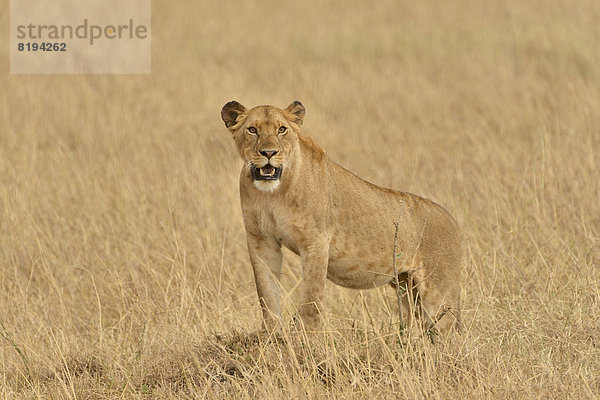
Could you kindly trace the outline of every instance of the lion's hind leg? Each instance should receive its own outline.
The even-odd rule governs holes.
[[[437,334],[446,335],[453,330],[460,331],[460,290],[458,284],[446,282],[436,279],[426,279],[420,280],[416,279],[415,288],[418,293],[417,297],[418,305],[417,309],[422,320],[424,330],[429,334]]]
[[[460,308],[459,289],[458,285],[443,285],[435,279],[428,279],[416,271],[412,273],[400,273],[398,279],[399,287],[402,298],[402,309],[403,323],[408,330],[415,327],[415,319],[419,320],[421,328],[425,334],[434,335],[438,334],[446,335],[454,329],[460,332]],[[397,291],[396,283],[392,282],[391,286]]]

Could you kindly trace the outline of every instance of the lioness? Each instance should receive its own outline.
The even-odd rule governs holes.
[[[356,289],[374,288],[387,283],[394,285],[396,277],[419,304],[419,313],[427,329],[436,329],[443,333],[459,323],[459,284],[461,251],[459,231],[455,222],[448,212],[436,203],[413,194],[382,188],[363,180],[332,161],[320,146],[300,131],[306,108],[297,100],[284,109],[266,105],[248,109],[234,100],[222,107],[221,116],[226,126],[232,134],[238,150],[245,163],[240,176],[240,194],[248,248],[263,316],[263,328],[270,331],[278,326],[281,312],[279,282],[282,263],[281,245],[285,246],[301,257],[303,271],[300,316],[306,330],[317,330],[320,325],[320,311],[326,278],[341,286]],[[397,250],[394,254],[395,220],[398,224]],[[394,276],[393,256],[397,256],[396,269],[398,276]],[[410,302],[404,295],[404,307]]]

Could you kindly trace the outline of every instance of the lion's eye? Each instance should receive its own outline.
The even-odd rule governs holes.
[[[287,127],[283,126],[282,126],[278,129],[278,133],[281,134],[285,134],[287,130]]]
[[[247,129],[248,133],[249,133],[253,135],[257,135],[257,129],[254,127],[248,127]]]

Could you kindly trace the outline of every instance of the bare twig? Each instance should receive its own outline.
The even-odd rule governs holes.
[[[397,297],[398,307],[398,313],[400,320],[400,326],[402,330],[404,327],[404,322],[402,308],[402,300],[403,292],[400,283],[398,271],[396,265],[396,260],[398,256],[397,251],[397,247],[399,227],[400,221],[404,208],[404,202],[402,202],[402,207],[398,216],[398,220],[394,222],[395,230],[393,249],[393,268],[395,288]]]

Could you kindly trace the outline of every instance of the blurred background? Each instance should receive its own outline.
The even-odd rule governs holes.
[[[0,237],[0,398],[218,397],[364,395],[444,398],[462,396],[469,398],[595,397],[600,395],[600,212],[600,178],[600,4],[596,1],[377,1],[373,2],[314,0],[300,2],[258,1],[199,2],[152,2],[152,75],[9,75],[9,13],[7,1],[0,9]],[[445,368],[421,367],[380,357],[378,365],[363,360],[371,342],[347,339],[338,359],[360,347],[354,373],[338,372],[339,381],[356,383],[332,387],[284,377],[275,370],[252,371],[256,359],[235,359],[252,379],[226,375],[220,382],[207,366],[215,364],[216,356],[197,351],[206,343],[219,344],[214,333],[254,332],[260,319],[239,204],[238,176],[242,163],[220,118],[220,108],[231,99],[250,107],[264,103],[284,107],[297,98],[308,109],[303,130],[321,144],[334,161],[377,185],[416,193],[444,205],[458,220],[464,236],[463,315],[466,328],[458,346],[444,353]],[[397,322],[392,288],[358,292],[327,284],[327,329],[348,338],[345,330],[360,326],[368,333]],[[296,256],[286,251],[283,282],[287,320],[293,312],[302,270]],[[384,355],[403,351],[383,346]]]

